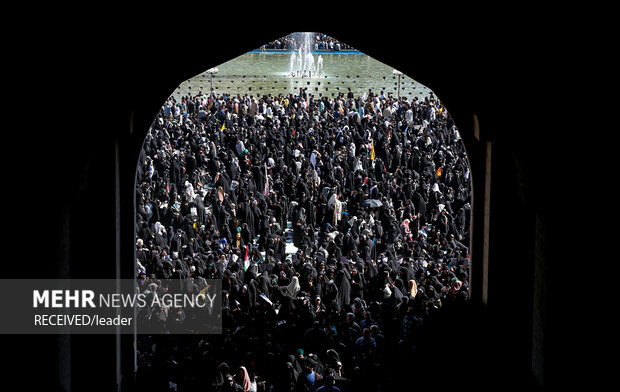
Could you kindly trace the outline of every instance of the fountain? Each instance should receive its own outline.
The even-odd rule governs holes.
[[[306,53],[304,72],[304,76],[306,76],[312,78],[315,73],[314,70],[314,59],[313,55],[309,52]]]
[[[297,50],[292,52],[290,60],[290,73],[291,77],[312,78],[324,77],[323,62],[322,56],[319,56],[315,67],[315,63],[314,56],[311,51],[313,44],[313,33],[309,32],[305,32],[303,33],[296,33],[297,37],[296,41],[298,46]]]
[[[324,75],[323,63],[323,59],[321,55],[319,55],[318,58],[317,62],[316,73],[318,77],[323,77]]]
[[[295,75],[296,77],[297,67],[296,56],[295,52],[293,52],[290,59],[290,75],[294,77]]]

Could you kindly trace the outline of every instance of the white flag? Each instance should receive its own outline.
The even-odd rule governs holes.
[[[265,163],[265,180],[264,195],[267,196],[268,196],[270,191],[269,188],[269,181],[267,169],[267,165]]]

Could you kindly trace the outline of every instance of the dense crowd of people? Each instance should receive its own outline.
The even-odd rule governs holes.
[[[136,179],[138,277],[155,291],[164,279],[181,278],[194,282],[186,290],[199,290],[205,279],[222,279],[222,334],[213,335],[141,335],[138,347],[137,385],[147,390],[171,389],[180,390],[255,391],[365,390],[369,384],[377,391],[394,360],[416,353],[425,325],[443,308],[464,304],[468,297],[471,182],[466,154],[458,131],[441,102],[435,96],[410,100],[370,90],[361,96],[341,93],[336,97],[316,97],[301,89],[299,93],[262,97],[201,94],[166,101],[149,130],[142,149]],[[162,324],[178,322],[183,309],[160,317]]]
[[[349,50],[356,50],[348,44],[339,41],[322,33],[314,33],[312,43],[312,47],[309,49],[316,50],[328,50],[332,51]],[[261,46],[262,49],[289,50],[296,50],[305,44],[298,35],[292,34],[272,41],[265,45]]]

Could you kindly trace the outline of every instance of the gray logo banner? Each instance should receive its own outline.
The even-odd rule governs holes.
[[[154,279],[145,277],[144,279],[129,280],[23,279],[0,279],[0,303],[4,316],[0,322],[0,334],[206,334],[222,334],[222,285],[219,279]]]

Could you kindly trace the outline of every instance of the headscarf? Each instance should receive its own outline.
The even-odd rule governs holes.
[[[410,279],[408,282],[408,289],[409,295],[414,299],[417,294],[417,284],[415,280],[414,279]]]
[[[271,297],[271,283],[268,276],[267,271],[263,271],[263,274],[259,275],[258,278],[259,286],[259,290],[269,298]]]
[[[282,382],[287,382],[288,384],[287,386],[291,388],[291,390],[296,385],[298,377],[298,373],[294,366],[292,362],[293,360],[285,363],[287,373],[287,377],[284,379],[287,380]]]
[[[342,269],[337,271],[335,282],[337,286],[338,290],[337,296],[336,298],[338,302],[339,307],[341,308],[345,305],[350,305],[350,300],[351,286],[349,281],[347,277],[347,273]]]
[[[226,362],[222,362],[217,368],[223,374],[229,374],[230,368]]]
[[[248,392],[249,391],[251,386],[251,382],[247,370],[244,366],[240,366],[240,368],[243,372],[243,377],[242,384],[244,392]]]
[[[288,295],[292,298],[295,298],[297,294],[300,290],[300,285],[297,276],[293,276],[291,280],[291,281],[287,287],[286,291]]]

